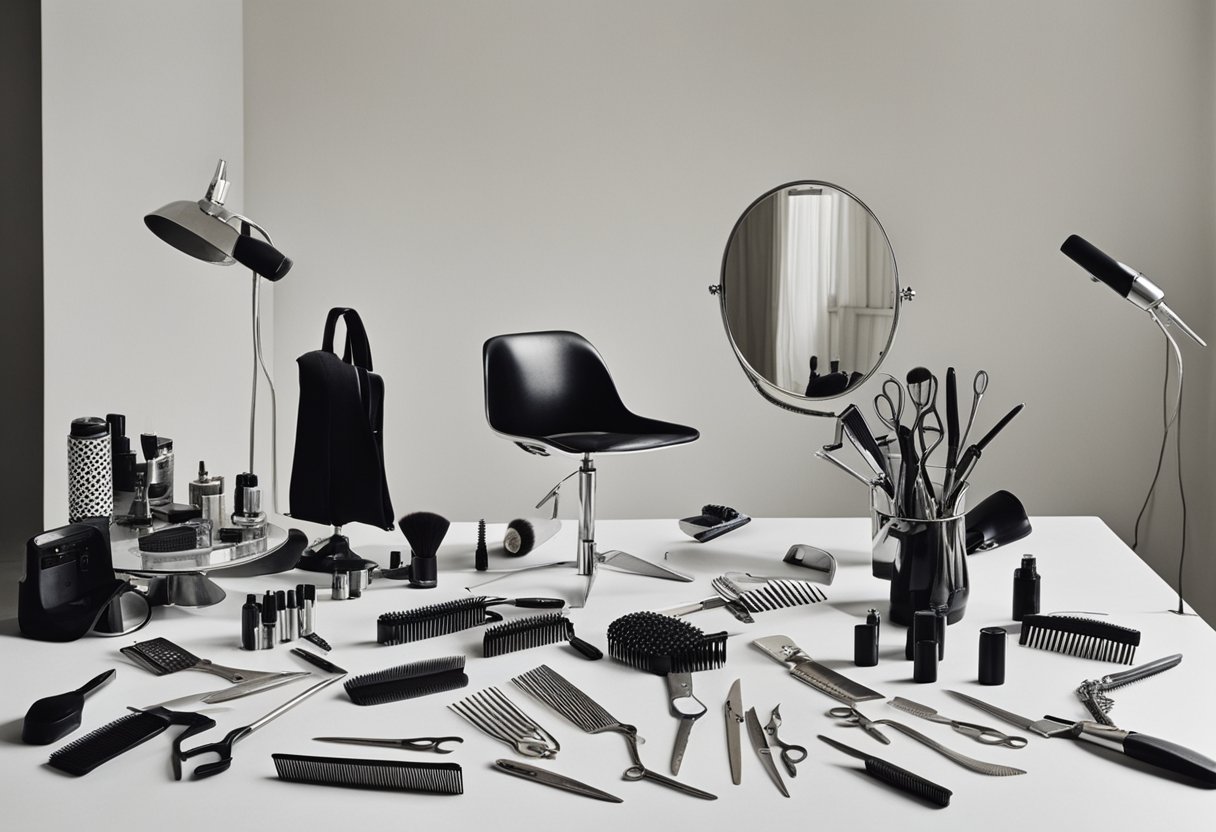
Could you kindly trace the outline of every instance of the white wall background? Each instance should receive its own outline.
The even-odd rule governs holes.
[[[143,215],[173,200],[202,198],[218,158],[228,159],[233,184],[228,203],[238,211],[243,204],[244,164],[242,8],[241,0],[115,0],[101,4],[76,0],[43,0],[43,103],[46,343],[45,370],[45,528],[67,522],[66,435],[73,417],[125,412],[134,451],[141,431],[161,433],[176,439],[177,493],[183,496],[200,460],[229,477],[248,467],[249,276],[235,268],[223,269],[191,259],[157,239],[143,224]]]
[[[488,431],[482,415],[480,343],[507,331],[565,327],[584,333],[603,352],[627,402],[643,413],[699,426],[703,440],[680,450],[601,461],[600,516],[681,516],[709,501],[727,502],[757,515],[857,515],[865,511],[865,494],[809,454],[830,436],[831,424],[782,413],[756,397],[732,359],[707,285],[716,281],[725,238],[738,214],[761,191],[792,178],[820,178],[840,184],[869,202],[892,239],[904,283],[917,289],[889,365],[899,373],[916,364],[991,372],[984,424],[1023,399],[1028,409],[986,457],[973,494],[1008,487],[1038,514],[1099,514],[1127,539],[1151,472],[1159,442],[1162,342],[1146,317],[1085,277],[1057,248],[1077,232],[1158,279],[1193,326],[1213,337],[1213,24],[1209,2],[702,2],[350,2],[246,0],[247,187],[252,211],[276,228],[298,264],[276,299],[278,364],[286,381],[295,356],[318,345],[324,311],[340,303],[362,310],[389,390],[387,442],[392,491],[398,513],[427,507],[460,518],[506,518],[522,511],[574,464],[527,457]],[[1216,612],[1209,547],[1211,359],[1188,345],[1187,473],[1192,514],[1190,581],[1197,602]],[[1160,570],[1172,570],[1178,543],[1175,497],[1153,521],[1146,554]]]
[[[1086,277],[1057,251],[1067,234],[1079,233],[1157,279],[1194,328],[1215,338],[1214,8],[1203,0],[866,3],[685,0],[653,2],[274,0],[92,3],[45,0],[44,18],[47,341],[47,522],[58,522],[65,488],[61,437],[73,416],[125,409],[136,429],[156,429],[179,438],[179,488],[199,455],[230,475],[243,467],[247,386],[246,284],[240,274],[193,262],[155,240],[139,218],[167,200],[200,196],[218,155],[233,163],[233,204],[266,225],[297,264],[274,298],[284,460],[289,462],[295,403],[295,356],[318,346],[325,310],[341,303],[364,313],[387,390],[389,474],[397,513],[429,507],[459,520],[520,514],[574,463],[528,457],[489,432],[482,415],[480,345],[491,334],[541,328],[574,328],[600,347],[627,401],[642,413],[699,426],[699,444],[654,454],[601,460],[600,516],[681,516],[709,501],[731,503],[755,515],[861,515],[866,495],[809,454],[830,437],[830,423],[791,416],[760,401],[733,362],[707,285],[716,282],[724,240],[740,211],[766,188],[797,177],[831,180],[860,195],[880,217],[893,243],[904,283],[918,289],[888,367],[987,368],[994,378],[983,414],[989,422],[1018,400],[1029,407],[985,458],[975,494],[1009,487],[1037,514],[1099,514],[1127,539],[1157,454],[1162,343],[1146,318]],[[1189,579],[1194,602],[1216,615],[1216,570],[1210,568],[1213,497],[1209,474],[1216,395],[1210,355],[1188,346],[1187,475],[1192,514]],[[1153,519],[1144,552],[1160,572],[1172,571],[1178,549],[1177,500],[1170,496]]]

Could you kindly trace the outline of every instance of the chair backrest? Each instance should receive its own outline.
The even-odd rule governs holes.
[[[484,342],[483,353],[486,416],[492,430],[511,436],[534,438],[561,433],[612,429],[611,425],[622,417],[630,416],[599,353],[584,337],[570,331],[545,331],[496,336]]]

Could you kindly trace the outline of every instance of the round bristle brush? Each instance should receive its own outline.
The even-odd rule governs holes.
[[[699,629],[679,619],[653,612],[634,612],[617,619],[610,624],[607,631],[610,657],[639,669],[659,675],[700,671],[722,667],[726,658],[726,633],[706,634]]]
[[[523,556],[537,548],[558,533],[561,529],[562,521],[556,518],[517,518],[510,521],[504,536],[503,547],[506,554],[512,556]]]

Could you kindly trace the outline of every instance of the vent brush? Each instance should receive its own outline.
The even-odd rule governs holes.
[[[501,621],[503,616],[486,608],[496,605],[509,605],[522,608],[550,609],[563,607],[565,602],[561,599],[549,598],[520,598],[510,599],[498,597],[476,596],[399,612],[384,613],[377,619],[377,642],[384,645],[396,645],[454,633],[474,627]]]
[[[822,735],[818,735],[819,739],[838,750],[864,761],[866,773],[871,777],[887,784],[903,792],[920,798],[939,807],[948,807],[953,792],[948,789],[885,760],[871,755]]]
[[[1139,631],[1101,621],[1081,617],[1050,615],[1026,615],[1023,620],[1019,644],[1034,648],[1048,650],[1068,655],[1116,663],[1131,664],[1142,635]]]
[[[49,756],[48,765],[70,775],[83,776],[105,763],[157,736],[173,725],[187,726],[180,739],[208,729],[217,723],[205,715],[189,712],[175,712],[160,707],[129,714],[111,722],[58,749]]]
[[[374,705],[410,699],[465,687],[468,683],[468,677],[464,672],[465,656],[453,656],[415,662],[352,678],[343,683],[350,700],[358,705]]]
[[[639,669],[659,675],[693,672],[719,668],[725,663],[727,634],[723,632],[709,635],[684,621],[654,612],[634,612],[617,619],[608,626],[607,634],[610,657]]]
[[[463,794],[462,766],[452,763],[425,763],[284,754],[273,754],[272,758],[280,780],[297,783],[367,789],[450,795]]]
[[[587,659],[596,660],[603,658],[603,652],[594,645],[576,637],[573,623],[561,613],[552,613],[519,619],[491,627],[483,635],[483,655],[487,658],[536,647],[562,642],[566,642]]]

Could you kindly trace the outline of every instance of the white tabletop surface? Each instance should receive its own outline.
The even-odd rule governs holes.
[[[1117,724],[1216,756],[1216,724],[1209,705],[1216,687],[1216,633],[1199,618],[1167,614],[1174,597],[1168,587],[1097,518],[1035,518],[1033,535],[1010,546],[969,558],[973,591],[965,618],[950,628],[938,684],[916,685],[903,655],[904,629],[883,623],[879,665],[860,669],[851,664],[853,629],[872,605],[885,612],[887,584],[871,577],[867,519],[760,519],[709,544],[695,544],[668,521],[601,521],[600,545],[660,559],[698,579],[686,585],[601,570],[589,607],[571,612],[579,636],[606,648],[604,630],[620,614],[709,597],[709,578],[729,570],[799,577],[801,570],[780,562],[791,543],[810,543],[835,552],[840,567],[825,604],[760,614],[750,627],[715,609],[685,619],[706,631],[731,633],[726,667],[694,675],[695,692],[710,710],[694,727],[680,780],[720,795],[714,803],[685,796],[651,783],[620,780],[629,758],[620,736],[584,734],[509,683],[511,677],[546,662],[647,739],[641,754],[648,767],[666,773],[677,722],[668,712],[664,680],[607,660],[590,662],[558,644],[483,660],[480,628],[391,648],[374,643],[378,614],[456,598],[480,575],[472,570],[476,524],[455,523],[441,549],[440,588],[416,591],[397,581],[377,580],[360,600],[330,601],[327,587],[319,592],[317,630],[335,646],[329,658],[356,674],[420,659],[464,653],[470,682],[465,690],[375,707],[354,707],[337,684],[236,745],[232,770],[206,781],[173,782],[165,734],[77,779],[43,765],[51,748],[20,744],[21,717],[33,700],[74,688],[106,668],[118,668],[117,679],[88,700],[80,735],[124,714],[124,708],[224,686],[222,678],[193,671],[156,678],[121,657],[118,647],[161,635],[218,664],[255,669],[308,669],[284,647],[251,653],[239,650],[239,609],[245,595],[326,577],[295,572],[258,578],[218,580],[230,597],[207,609],[159,609],[150,625],[133,637],[48,644],[19,638],[15,620],[0,622],[6,682],[0,719],[0,799],[6,829],[249,829],[259,820],[280,829],[370,829],[389,824],[421,829],[618,829],[623,822],[646,828],[773,829],[967,829],[1153,828],[1165,824],[1207,825],[1216,809],[1216,793],[1175,781],[1079,742],[1035,738],[1022,750],[988,747],[875,701],[860,706],[872,718],[897,718],[965,754],[1026,769],[1024,777],[987,777],[967,771],[897,733],[887,747],[825,716],[837,702],[793,679],[749,644],[756,637],[786,633],[817,659],[890,697],[902,695],[945,713],[1017,732],[945,695],[944,688],[956,688],[1034,718],[1047,714],[1084,718],[1075,686],[1121,667],[1018,646],[1010,615],[1012,572],[1024,552],[1039,558],[1043,611],[1106,612],[1112,622],[1143,631],[1136,664],[1177,652],[1186,656],[1179,668],[1115,693]],[[532,763],[475,730],[444,706],[493,684],[559,738],[563,750],[545,766],[621,796],[622,805],[597,802],[501,775],[490,766],[500,756]],[[273,752],[461,763],[466,794],[454,797],[346,790],[278,782],[270,759]],[[741,677],[745,707],[756,707],[762,721],[781,703],[784,737],[811,750],[785,800],[769,781],[743,735],[743,784],[730,784],[721,706],[733,679]],[[904,766],[954,790],[951,807],[935,810],[860,775],[861,763],[815,740],[820,732]],[[315,743],[310,738],[321,734],[367,736],[461,735],[466,743],[448,756]],[[981,688],[976,681],[977,630],[994,624],[1010,629],[1006,685]],[[212,713],[219,724],[207,739],[254,720],[303,688],[306,682],[245,698]],[[544,572],[494,583],[480,593],[516,596],[575,592],[573,574]],[[492,568],[572,558],[575,524],[567,523],[561,534],[524,559],[493,558]],[[387,565],[389,548],[408,549],[398,533],[355,531],[352,542],[360,553]],[[503,526],[490,524],[490,541],[501,540]],[[508,618],[528,612],[500,607]]]

